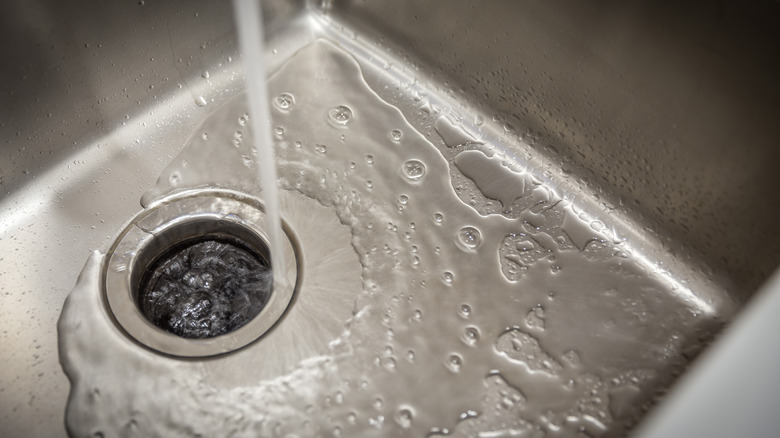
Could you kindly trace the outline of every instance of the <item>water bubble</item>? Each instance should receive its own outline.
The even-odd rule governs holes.
[[[445,271],[442,275],[442,279],[447,283],[449,284],[453,282],[454,278],[454,277],[453,273],[449,271]]]
[[[462,366],[463,362],[462,357],[456,353],[452,353],[448,358],[446,364],[449,369],[454,372],[459,372]]]
[[[441,213],[436,213],[433,215],[433,219],[435,223],[440,224],[443,222],[444,218],[443,214]]]
[[[352,118],[352,110],[346,106],[340,105],[329,110],[328,115],[329,119],[336,124],[343,126],[350,122]]]
[[[472,312],[472,311],[471,307],[467,304],[463,304],[459,307],[458,312],[459,314],[462,318],[467,319],[469,318]]]
[[[409,428],[412,424],[413,418],[413,414],[410,408],[401,408],[397,413],[395,417],[396,422],[403,428],[405,429]]]
[[[289,110],[295,103],[294,96],[289,93],[282,93],[274,97],[273,102],[273,106],[279,110],[284,111]]]
[[[466,327],[463,333],[462,340],[468,345],[472,346],[476,344],[480,337],[480,332],[476,327],[470,326]]]
[[[481,233],[476,227],[467,226],[460,229],[457,234],[457,238],[459,243],[464,247],[468,249],[474,249],[478,247],[482,242]]]
[[[390,133],[390,137],[392,141],[399,142],[403,137],[403,133],[401,130],[397,129],[393,129]]]
[[[408,179],[413,180],[419,180],[425,173],[426,169],[425,164],[418,160],[408,160],[402,165],[402,169],[403,173]]]
[[[202,107],[206,105],[207,103],[206,99],[202,96],[198,96],[195,100],[196,105],[200,107]]]
[[[367,163],[367,164],[372,165],[374,163],[374,159],[373,155],[366,155],[365,159]]]

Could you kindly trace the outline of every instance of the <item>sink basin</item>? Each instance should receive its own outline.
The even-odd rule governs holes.
[[[144,208],[180,194],[171,177],[185,159],[210,150],[200,132],[224,115],[242,114],[243,70],[230,7],[212,1],[145,1],[123,3],[34,1],[7,3],[2,19],[0,207],[0,307],[5,364],[0,373],[0,413],[6,436],[59,436],[89,432],[122,413],[110,397],[138,400],[132,426],[157,431],[151,406],[124,384],[101,386],[104,404],[87,409],[84,400],[97,370],[132,383],[146,378],[121,369],[124,358],[149,358],[149,372],[181,370],[215,377],[214,394],[253,387],[256,379],[281,379],[305,369],[308,358],[354,354],[372,358],[354,365],[373,393],[360,395],[361,378],[343,375],[345,391],[315,385],[290,409],[313,420],[276,426],[259,406],[242,412],[241,431],[338,435],[495,434],[625,436],[640,422],[713,339],[742,309],[780,263],[780,205],[775,168],[779,160],[780,74],[777,2],[520,2],[267,1],[263,3],[270,95],[291,91],[299,109],[324,112],[338,95],[348,102],[350,132],[336,122],[275,112],[281,173],[324,171],[322,190],[286,179],[284,207],[297,230],[306,278],[287,317],[255,347],[265,345],[303,310],[310,285],[337,271],[355,294],[340,294],[345,313],[295,354],[280,353],[275,365],[229,377],[225,365],[251,367],[253,345],[225,358],[185,361],[157,354],[125,336],[106,305],[78,300],[117,333],[93,340],[114,359],[73,361],[73,342],[58,346],[57,320],[70,328],[63,304],[88,259],[83,278],[98,275],[102,263],[93,252],[110,253],[120,235]],[[351,181],[373,166],[378,174],[354,191],[390,219],[389,231],[339,204],[326,180]],[[304,222],[305,211],[317,216],[328,215],[334,244],[318,252],[306,248],[318,224]],[[200,161],[179,188],[221,185],[198,178],[211,163]],[[393,262],[370,264],[382,249],[379,230],[366,233],[368,223],[384,230]],[[218,189],[257,196],[248,175]],[[359,344],[375,324],[389,339]],[[212,434],[176,423],[194,418],[181,414],[170,428]],[[387,306],[390,317],[362,310]],[[328,258],[350,262],[320,269]],[[189,395],[195,410],[205,399]],[[323,403],[312,408],[306,396]]]

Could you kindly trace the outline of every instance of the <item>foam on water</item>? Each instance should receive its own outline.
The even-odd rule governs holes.
[[[598,437],[629,425],[668,377],[666,369],[681,365],[685,340],[675,337],[675,328],[697,325],[690,307],[665,294],[659,282],[642,271],[610,241],[572,225],[571,206],[530,176],[498,168],[501,181],[522,188],[511,193],[496,186],[483,193],[468,190],[493,186],[468,169],[497,165],[478,151],[453,163],[408,123],[398,109],[381,100],[364,81],[356,59],[331,43],[319,40],[296,53],[269,79],[280,181],[290,196],[306,196],[331,209],[352,232],[351,246],[362,264],[362,290],[355,290],[354,316],[345,323],[344,331],[321,356],[306,360],[280,378],[262,381],[246,370],[231,378],[231,356],[204,361],[179,361],[141,349],[118,330],[100,304],[99,253],[92,256],[65,306],[59,324],[61,362],[72,383],[67,416],[68,429],[78,437],[100,432],[129,436],[315,436],[421,436],[446,433],[461,436],[571,436],[581,432]],[[259,193],[254,132],[246,126],[247,100],[242,94],[214,111],[143,199],[148,200],[184,187],[220,187]],[[502,197],[500,210],[475,201],[479,197]],[[617,396],[630,406],[615,406],[611,398]],[[480,147],[457,140],[452,147]],[[257,367],[274,358],[256,358]]]

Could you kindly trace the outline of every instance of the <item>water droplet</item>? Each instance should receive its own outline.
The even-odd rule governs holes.
[[[314,146],[314,150],[319,153],[324,154],[328,151],[327,150],[326,146],[321,144],[318,144]]]
[[[467,319],[471,316],[472,311],[471,307],[467,304],[462,304],[458,310],[459,315],[465,319]]]
[[[537,306],[530,310],[526,316],[525,321],[528,328],[533,329],[544,330],[545,326],[544,315],[544,310],[542,306]]]
[[[238,149],[241,145],[243,137],[243,135],[241,131],[235,131],[232,141],[231,141],[233,145]]]
[[[462,358],[460,355],[453,353],[448,358],[446,364],[449,369],[454,372],[459,372],[462,366],[463,362]]]
[[[582,365],[582,360],[579,354],[576,350],[571,349],[563,353],[562,358],[572,366],[574,367],[578,367]]]
[[[206,99],[202,96],[198,96],[195,100],[196,105],[200,107],[202,107],[206,105],[207,103]]]
[[[401,130],[397,129],[393,129],[390,133],[390,137],[392,141],[399,142],[403,137],[403,133]]]
[[[208,139],[208,134],[207,132],[203,132],[201,136],[202,140],[207,141]]]
[[[346,106],[341,105],[328,110],[328,116],[331,121],[338,125],[343,126],[350,122],[352,118],[352,110]]]
[[[369,425],[377,429],[381,429],[383,426],[384,420],[384,416],[380,415],[379,414],[376,418],[372,417],[368,419]]]
[[[283,127],[279,126],[278,126],[274,128],[274,132],[277,137],[281,137],[285,134],[285,130]]]
[[[454,278],[454,277],[453,273],[449,271],[445,271],[442,275],[442,279],[447,283],[449,284],[453,282]]]
[[[408,179],[413,180],[419,180],[425,173],[426,169],[425,164],[418,160],[408,160],[403,164],[402,169],[403,173]]]
[[[390,371],[394,371],[396,367],[396,359],[393,357],[386,357],[383,362],[384,367],[388,370]]]
[[[294,96],[289,93],[282,93],[278,95],[273,99],[273,106],[279,110],[286,111],[290,109],[295,103]]]
[[[208,71],[204,71],[201,76],[205,79],[209,79],[210,77],[210,75]]]
[[[480,332],[476,327],[470,326],[465,329],[463,333],[462,340],[468,345],[472,346],[476,344],[480,337]]]
[[[367,155],[365,158],[367,164],[372,165],[374,163],[374,159],[373,155]]]
[[[180,179],[180,175],[178,173],[174,172],[169,177],[169,179],[168,179],[171,186],[177,186]]]
[[[373,188],[373,182],[371,180],[367,180],[366,183],[366,187],[370,189]]]
[[[481,233],[476,227],[467,226],[460,229],[457,234],[458,243],[459,243],[464,247],[468,249],[474,249],[478,247],[482,242]]]
[[[433,219],[435,223],[440,224],[443,222],[444,218],[443,214],[441,213],[436,213],[433,215]]]
[[[399,204],[404,205],[406,205],[408,202],[408,196],[404,195],[400,195],[398,199]]]
[[[405,429],[409,428],[412,424],[413,418],[413,414],[410,408],[401,408],[398,412],[395,418],[396,421],[401,427]]]
[[[238,117],[238,124],[241,126],[246,126],[249,116],[247,113],[245,113]]]

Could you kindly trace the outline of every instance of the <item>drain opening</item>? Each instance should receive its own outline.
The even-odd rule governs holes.
[[[259,314],[269,299],[273,283],[270,262],[239,239],[222,238],[188,240],[174,246],[152,261],[141,279],[137,298],[138,306],[145,318],[158,327],[183,338],[209,338],[229,333],[245,325]]]
[[[105,300],[115,321],[130,338],[157,352],[178,357],[207,357],[230,353],[257,341],[273,328],[287,312],[297,290],[300,258],[287,229],[282,243],[286,269],[284,281],[273,283],[265,215],[258,200],[235,192],[211,190],[195,190],[175,195],[137,215],[125,229],[111,248],[103,271]]]

